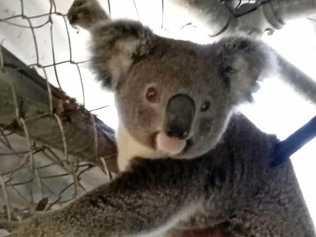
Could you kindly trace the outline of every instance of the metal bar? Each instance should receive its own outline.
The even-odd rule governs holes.
[[[316,13],[316,0],[272,0],[267,4],[270,4],[274,11],[284,22],[290,19],[295,18],[302,17],[306,17],[312,14]]]
[[[193,19],[193,22],[204,29],[206,29],[210,36],[224,36],[227,34],[238,32],[243,32],[252,36],[260,36],[267,31],[271,34],[271,30],[279,29],[289,20],[300,17],[307,17],[315,13],[316,13],[316,0],[262,0],[250,1],[208,0],[168,0],[172,3],[176,4],[188,13],[185,18],[187,20],[190,15]],[[239,4],[234,3],[239,1]]]
[[[274,156],[275,157],[271,164],[272,167],[275,167],[281,164],[289,159],[289,157],[301,148],[311,140],[316,137],[316,117],[310,120],[310,121],[287,138],[283,141],[278,144],[276,148],[276,150]]]
[[[221,1],[215,0],[194,0],[196,1],[188,0],[169,0],[169,2],[176,5],[182,9],[179,12],[179,14],[183,14],[183,19],[187,19],[200,26],[206,29],[211,36],[215,36],[219,34],[225,30],[230,23],[230,21],[233,16],[230,11]],[[193,18],[188,19],[188,16],[190,16]]]

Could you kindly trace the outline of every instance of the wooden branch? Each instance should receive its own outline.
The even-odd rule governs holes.
[[[3,47],[0,56],[4,63],[0,68],[0,126],[17,134],[24,136],[28,133],[31,139],[42,143],[65,152],[66,153],[78,157],[80,161],[85,161],[93,163],[97,165],[102,165],[100,157],[104,158],[109,170],[113,172],[117,171],[116,160],[116,148],[113,137],[113,131],[101,121],[82,107],[77,104],[75,100],[67,96],[60,90],[47,83],[47,81],[36,73],[36,71],[29,68]]]

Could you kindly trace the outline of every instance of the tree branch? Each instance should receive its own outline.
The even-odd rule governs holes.
[[[109,170],[113,172],[117,171],[116,160],[116,148],[113,136],[113,130],[107,126],[88,111],[76,103],[74,99],[69,97],[59,89],[51,85],[34,70],[29,68],[6,49],[2,48],[0,55],[4,63],[0,69],[0,126],[22,136],[27,132],[30,138],[35,141],[38,141],[52,147],[79,158],[79,160],[93,163],[102,167],[100,157],[103,157]]]

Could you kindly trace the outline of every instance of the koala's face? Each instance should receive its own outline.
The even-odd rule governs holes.
[[[143,27],[140,23],[129,21],[122,21],[110,22],[106,21],[98,24],[92,31],[92,51],[93,55],[92,64],[104,86],[114,91],[121,125],[128,131],[129,137],[155,153],[170,157],[183,158],[192,158],[200,156],[213,148],[221,136],[234,106],[250,97],[257,80],[264,68],[266,57],[256,42],[243,38],[229,38],[212,45],[201,46],[193,43],[162,38],[155,35],[147,28]]]
[[[199,156],[211,149],[217,142],[224,128],[233,104],[227,94],[228,86],[218,70],[216,62],[208,55],[215,53],[213,47],[205,47],[186,42],[167,39],[157,39],[157,45],[146,58],[135,63],[130,69],[126,76],[117,86],[115,92],[116,100],[120,121],[132,137],[147,147],[172,157],[183,158],[191,158]]]

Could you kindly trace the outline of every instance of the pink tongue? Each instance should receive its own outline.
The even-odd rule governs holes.
[[[172,137],[167,136],[164,132],[159,132],[157,136],[156,137],[156,145],[158,150],[171,155],[175,155],[179,153],[185,148],[186,142],[185,140],[180,139]]]

